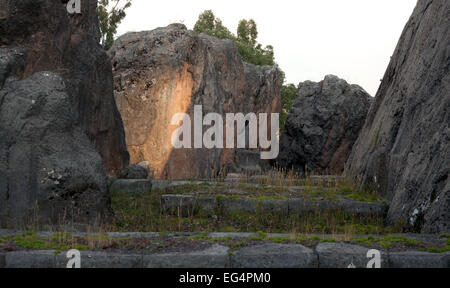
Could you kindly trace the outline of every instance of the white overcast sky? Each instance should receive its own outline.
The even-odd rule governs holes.
[[[402,31],[418,0],[250,0],[196,0],[190,1],[184,0],[133,0],[126,17],[118,29],[118,37],[126,32],[150,30],[177,22],[183,23],[192,30],[200,12],[211,9],[234,34],[239,20],[253,18],[258,25],[259,35],[258,40],[262,45],[274,45],[276,61],[286,74],[287,81],[295,84],[307,80],[320,81],[328,74],[335,74],[351,83],[360,85],[374,97]]]

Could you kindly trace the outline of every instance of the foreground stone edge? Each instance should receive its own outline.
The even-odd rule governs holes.
[[[360,268],[366,268],[369,259],[366,254],[370,249],[356,245],[340,243],[321,243],[314,249],[308,248],[298,244],[286,244],[265,243],[251,246],[231,252],[228,247],[216,244],[204,250],[189,252],[154,254],[132,253],[111,253],[100,251],[81,251],[81,268],[87,268],[348,268],[350,264]],[[53,250],[39,250],[34,251],[24,251],[4,252],[0,253],[0,268],[65,268],[69,260],[64,252],[58,254]],[[381,252],[381,268],[450,268],[450,252],[439,254],[411,251],[404,252]]]

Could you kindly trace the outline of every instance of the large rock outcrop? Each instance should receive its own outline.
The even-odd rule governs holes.
[[[235,149],[172,149],[171,136],[176,127],[169,124],[176,113],[188,113],[193,121],[194,105],[203,105],[203,115],[213,112],[222,115],[226,113],[279,113],[281,109],[280,97],[281,81],[280,71],[274,67],[256,67],[250,64],[243,63],[237,49],[231,40],[223,40],[203,34],[198,35],[178,23],[148,32],[128,33],[117,39],[110,51],[113,65],[116,101],[124,122],[128,149],[133,163],[148,161],[157,178],[169,178],[173,179],[210,177],[216,175],[221,169],[234,161]]]
[[[109,213],[108,207],[109,203],[105,168],[103,162],[86,135],[83,128],[74,121],[75,116],[64,81],[58,74],[50,72],[39,72],[22,80],[8,82],[0,92],[0,226],[12,227],[34,223],[58,224],[71,221],[78,222],[102,221]]]
[[[37,72],[44,71],[52,71],[60,73],[64,79],[73,109],[75,120],[82,124],[89,138],[104,160],[108,174],[116,174],[128,164],[129,156],[126,149],[123,125],[113,97],[113,81],[110,61],[104,50],[99,44],[100,34],[96,10],[97,0],[83,0],[81,4],[81,14],[70,15],[66,8],[67,1],[35,0],[0,0],[0,48],[16,48],[20,47],[24,56],[22,66],[9,62],[9,67],[0,68],[20,78],[25,78]],[[4,76],[0,76],[0,88],[5,80]]]
[[[359,85],[350,85],[344,80],[332,75],[328,75],[319,83],[308,81],[299,84],[299,89],[291,110],[288,116],[283,134],[280,141],[280,155],[278,159],[278,165],[287,169],[294,169],[301,172],[305,172],[305,168],[316,173],[324,173],[341,174],[353,146],[365,121],[372,99]]]
[[[355,146],[347,165],[348,174],[359,178],[368,185],[376,186],[380,194],[390,200],[390,208],[388,216],[391,223],[402,223],[407,228],[419,232],[430,232],[434,233],[450,231],[450,184],[449,180],[450,164],[450,26],[450,0],[420,0],[404,30],[376,96],[375,102],[370,110],[367,121]]]
[[[86,222],[108,215],[110,210],[106,174],[114,174],[127,165],[129,156],[126,150],[123,126],[113,95],[112,69],[108,56],[99,44],[99,31],[95,0],[82,0],[82,14],[69,15],[64,1],[42,0],[0,0],[0,102],[0,225],[21,225],[32,220],[56,224],[63,221]]]

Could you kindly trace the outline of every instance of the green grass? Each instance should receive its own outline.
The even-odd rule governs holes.
[[[372,236],[364,237],[352,237],[351,242],[355,244],[359,244],[367,246],[371,246],[378,245],[384,248],[389,249],[395,247],[404,247],[416,250],[423,251],[427,251],[433,253],[442,253],[450,251],[450,246],[448,242],[447,242],[445,247],[427,247],[423,241],[417,240],[403,236],[386,235],[388,236],[376,237]]]
[[[439,235],[439,239],[443,239],[448,238],[450,239],[450,234],[446,233],[447,234],[443,234]]]
[[[232,237],[219,237],[217,238],[212,238],[209,240],[211,244],[212,243],[225,242],[231,241],[232,239]]]
[[[318,212],[300,216],[274,212],[268,212],[259,207],[256,214],[239,213],[223,214],[219,211],[212,213],[204,213],[198,210],[192,211],[191,215],[177,216],[166,214],[161,210],[160,195],[165,192],[155,193],[145,195],[138,195],[114,194],[112,198],[112,205],[115,215],[111,225],[103,229],[107,231],[125,232],[129,231],[150,232],[189,232],[200,233],[205,231],[212,232],[251,232],[262,231],[266,233],[298,233],[313,234],[322,233],[331,234],[335,233],[346,234],[382,234],[402,232],[384,225],[384,219],[380,217],[362,217],[345,214],[341,211],[334,211]]]
[[[432,253],[443,253],[450,252],[450,239],[447,239],[445,243],[445,247],[431,247],[427,249],[427,252]],[[439,236],[440,239],[449,238],[449,234],[444,234]]]
[[[249,240],[247,239],[243,239],[243,240],[232,242],[228,244],[228,246],[231,250],[235,250],[243,248],[249,246],[251,244]]]
[[[349,180],[344,178],[330,179],[329,182],[321,183],[316,183],[312,178],[300,179],[284,179],[279,176],[271,178],[270,174],[259,180],[261,182],[256,186],[246,182],[238,183],[231,187],[222,183],[213,184],[206,182],[199,184],[186,184],[173,187],[160,192],[167,194],[179,194],[181,195],[192,194],[210,197],[216,197],[218,200],[223,199],[245,199],[258,201],[269,200],[286,200],[294,198],[298,198],[308,200],[316,200],[320,199],[331,200],[338,200],[344,198],[348,198],[355,201],[366,202],[374,202],[383,203],[384,201],[378,197],[374,190],[357,185]],[[305,186],[305,189],[293,192],[293,186]],[[245,191],[246,195],[237,194],[233,194],[233,190]]]
[[[188,240],[194,241],[199,240],[205,240],[210,239],[208,235],[209,234],[205,232],[199,235],[193,236],[188,238]]]
[[[257,231],[256,233],[257,235],[249,237],[250,240],[257,241],[262,241],[268,239],[268,234],[264,232],[260,231]]]
[[[124,193],[113,193],[111,201],[114,214],[110,223],[94,228],[95,231],[122,232],[134,231],[139,232],[158,232],[162,233],[181,232],[201,233],[206,232],[252,232],[261,231],[265,233],[341,234],[357,235],[398,233],[402,231],[395,227],[386,227],[383,217],[361,217],[353,215],[347,215],[340,211],[328,211],[311,213],[299,216],[275,211],[264,211],[262,205],[255,205],[259,208],[256,214],[239,213],[225,214],[220,211],[208,212],[195,209],[186,215],[179,213],[166,213],[162,211],[161,202],[161,194],[186,194],[202,191],[208,195],[213,195],[219,199],[230,198],[244,198],[260,202],[268,200],[286,200],[296,198],[315,200],[336,200],[344,198],[367,202],[382,202],[372,190],[361,187],[344,178],[317,179],[313,177],[308,177],[304,179],[290,173],[280,173],[275,175],[266,175],[257,179],[260,185],[256,186],[249,183],[239,183],[235,186],[230,187],[223,184],[215,185],[207,182],[200,184],[190,184],[173,187],[169,189],[140,195],[128,195]],[[65,233],[60,233],[45,241],[41,239],[17,239],[20,245],[24,247],[46,247],[52,243],[72,244],[70,240],[72,235]],[[103,236],[95,236],[101,239],[90,239],[90,244],[98,242],[112,242]],[[302,186],[310,184],[310,188],[294,190],[294,186]],[[242,190],[245,194],[233,194],[229,189]],[[5,245],[6,241],[1,241],[0,245]]]
[[[59,251],[64,250],[77,249],[81,251],[83,250],[87,250],[90,248],[86,245],[82,245],[77,243],[72,242],[72,236],[68,233],[56,233],[50,237],[42,237],[38,235],[32,231],[30,231],[23,234],[16,236],[11,239],[13,243],[19,247],[24,249],[43,250],[55,250]]]
[[[287,244],[291,243],[300,244],[309,247],[313,247],[321,243],[332,243],[341,242],[354,244],[374,248],[380,247],[388,250],[394,249],[424,251],[431,253],[444,253],[450,251],[450,238],[443,242],[436,237],[436,241],[428,242],[424,242],[403,236],[390,235],[378,236],[373,235],[362,237],[352,237],[349,235],[335,235],[309,236],[299,233],[292,233],[287,236],[278,237],[274,236],[270,237],[267,232],[259,231],[252,236],[247,238],[234,238],[230,236],[224,237],[213,238],[206,232],[183,239],[196,246],[199,242],[213,244],[219,243],[228,247],[232,250],[238,249],[259,243],[269,243]],[[56,233],[49,237],[42,237],[33,232],[27,232],[20,235],[8,237],[8,241],[2,236],[2,242],[12,243],[22,249],[43,250],[53,250],[56,255],[71,249],[77,249],[83,251],[87,250],[106,249],[113,248],[125,250],[147,250],[150,252],[154,252],[159,249],[163,249],[184,243],[183,240],[176,242],[166,234],[162,233],[160,237],[143,240],[142,239],[122,238],[111,238],[107,235],[103,234],[91,234],[81,237],[75,237],[68,233]]]
[[[269,241],[274,243],[281,244],[293,241],[291,237],[271,237],[267,239],[269,240]]]
[[[432,253],[441,254],[443,253],[450,252],[450,247],[448,246],[444,248],[440,248],[432,247],[427,249],[427,252]]]
[[[230,187],[223,184],[214,185],[210,183],[180,185],[161,191],[155,191],[150,194],[138,195],[129,195],[117,193],[112,194],[112,205],[115,215],[112,224],[103,230],[107,231],[172,232],[201,232],[205,231],[216,232],[248,232],[263,231],[267,233],[347,233],[368,234],[391,233],[402,232],[391,227],[385,227],[383,218],[362,218],[351,215],[345,215],[340,211],[330,211],[299,216],[263,211],[261,206],[256,215],[238,213],[223,215],[221,211],[205,212],[195,208],[183,215],[177,211],[172,211],[172,215],[163,212],[161,208],[160,196],[164,194],[186,194],[203,192],[195,195],[214,196],[219,201],[223,199],[248,199],[260,202],[268,200],[286,200],[294,198],[298,198],[314,200],[323,199],[333,200],[343,198],[366,202],[382,202],[372,190],[361,187],[344,178],[331,178],[325,182],[316,183],[313,178],[299,179],[292,178],[279,181],[277,177],[271,177],[271,181],[278,181],[286,186],[276,187],[263,184],[256,186],[238,182],[237,186]],[[289,189],[293,183],[297,185],[313,185],[309,188],[293,192]],[[233,194],[231,188],[236,190],[245,191],[247,194]],[[266,182],[263,178],[260,182]]]

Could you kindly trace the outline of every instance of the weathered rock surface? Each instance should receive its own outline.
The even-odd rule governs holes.
[[[98,43],[100,36],[96,9],[97,0],[82,0],[82,14],[69,15],[64,1],[36,0],[0,0],[0,99],[0,225],[22,225],[29,221],[35,221],[35,215],[44,222],[55,224],[66,221],[81,222],[91,222],[100,216],[109,216],[109,200],[106,174],[115,174],[128,164],[129,156],[126,149],[123,125],[114,100],[111,63],[106,53]]]
[[[110,61],[106,53],[99,44],[100,35],[96,10],[97,0],[83,0],[81,14],[70,15],[67,11],[65,1],[37,0],[0,0],[0,48],[6,48],[11,52],[6,55],[4,51],[0,53],[0,89],[8,77],[26,78],[37,72],[44,71],[51,71],[60,73],[64,79],[73,109],[74,119],[82,125],[89,138],[104,160],[105,166],[109,174],[116,174],[128,164],[129,156],[126,149],[123,125],[113,97],[113,81]]]
[[[376,186],[382,196],[391,201],[388,216],[391,223],[401,222],[408,228],[420,232],[429,232],[434,233],[450,231],[450,183],[448,178],[450,171],[450,72],[450,2],[445,0],[420,0],[404,30],[376,96],[375,103],[370,109],[367,121],[347,163],[348,174],[361,178],[365,183]]]
[[[147,194],[151,193],[152,189],[152,183],[150,180],[140,179],[132,179],[128,180],[124,179],[119,179],[113,181],[110,187],[110,191],[113,195],[114,193],[118,194],[122,194],[137,195]]]
[[[281,75],[276,67],[258,67],[243,63],[237,49],[231,40],[222,40],[202,34],[198,35],[179,24],[174,24],[167,27],[145,32],[125,34],[116,41],[110,51],[112,59],[115,84],[115,97],[124,122],[126,133],[126,140],[132,163],[148,161],[151,169],[155,171],[155,178],[166,178],[177,179],[214,176],[227,164],[234,162],[235,149],[172,149],[172,134],[177,127],[169,124],[176,113],[186,113],[190,116],[194,127],[193,105],[203,105],[203,115],[213,112],[223,116],[227,113],[279,113],[281,109],[280,97]],[[208,128],[204,127],[203,132]]]
[[[112,269],[125,268],[129,269],[142,268],[142,255],[138,254],[131,253],[121,254],[113,253],[109,253],[101,251],[80,251],[81,263],[81,268],[86,269]],[[54,256],[55,268],[63,269],[67,268],[68,260],[66,253],[61,253]]]
[[[231,260],[231,266],[234,268],[318,268],[319,266],[317,254],[316,256],[313,250],[300,245],[292,244],[280,244],[270,243],[268,244],[264,244],[253,246],[243,248],[235,252]]]
[[[252,214],[264,213],[268,214],[304,216],[316,212],[325,212],[335,211],[354,216],[365,217],[384,217],[387,210],[387,205],[380,203],[369,203],[346,200],[334,201],[324,200],[320,201],[299,199],[281,200],[262,200],[253,198],[229,198],[170,194],[172,195],[161,195],[161,201],[163,212],[174,215],[192,216],[199,212],[214,214],[218,211],[222,214],[237,214],[241,213]],[[201,191],[195,192],[200,193]]]
[[[9,81],[0,92],[0,226],[19,225],[40,219],[44,222],[57,223],[70,220],[86,222],[108,215],[109,201],[105,169],[101,158],[92,145],[80,124],[76,123],[72,105],[63,80],[58,74],[50,72],[38,72],[23,80]]]
[[[370,249],[356,245],[343,243],[321,243],[316,247],[316,251],[319,256],[320,268],[351,268],[348,266],[352,266],[355,268],[367,268],[367,264],[372,257],[368,257],[368,253]],[[388,255],[385,251],[380,251],[380,268],[388,268]],[[368,268],[376,268],[372,266]]]
[[[450,268],[450,252],[439,254],[432,254],[423,252],[415,251],[409,251],[405,252],[389,253],[389,267],[392,268],[446,268]]]
[[[5,255],[5,267],[1,267],[10,269],[15,268],[30,268],[34,269],[38,268],[42,269],[49,268],[55,268],[55,255],[54,251],[32,251],[28,252],[20,251],[15,251]]]
[[[229,256],[228,254],[229,248],[221,245],[216,244],[205,250],[181,253],[169,253],[163,254],[143,255],[143,267],[148,268],[204,268],[202,269],[211,268],[229,268]]]
[[[149,173],[148,169],[147,169],[142,166],[138,164],[133,164],[126,168],[120,173],[119,178],[122,179],[131,179],[129,180],[138,179],[148,179],[149,175]]]
[[[324,80],[318,83],[308,81],[300,83],[297,97],[287,119],[285,130],[280,139],[280,155],[277,162],[282,168],[293,169],[304,172],[306,168],[317,173],[324,172],[339,174],[343,172],[346,161],[365,121],[372,99],[360,86],[349,84],[344,80],[332,75],[327,75]]]

